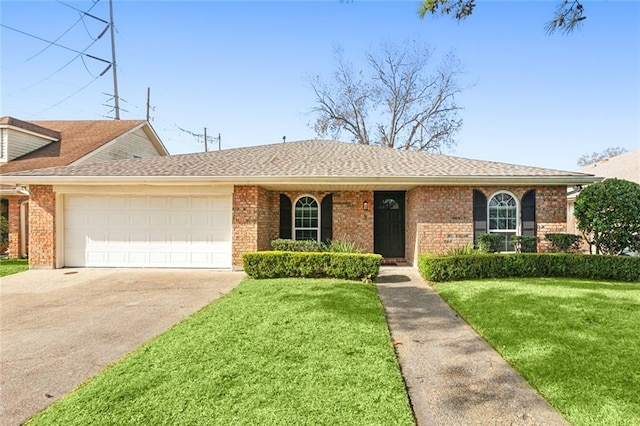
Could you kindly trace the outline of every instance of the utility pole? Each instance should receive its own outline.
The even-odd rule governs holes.
[[[147,94],[146,113],[146,121],[149,122],[150,120],[150,87],[148,87],[147,90]]]
[[[115,40],[115,35],[113,19],[113,8],[112,1],[114,0],[109,0],[110,16],[110,22],[112,53],[112,62],[113,76],[114,88],[115,110],[115,119],[118,120],[120,119],[119,96],[118,92],[117,75],[116,61]]]
[[[219,132],[218,137],[218,149],[220,152],[221,148],[221,135]]]
[[[208,152],[207,137],[207,129],[205,126],[204,131],[204,142],[205,152]]]

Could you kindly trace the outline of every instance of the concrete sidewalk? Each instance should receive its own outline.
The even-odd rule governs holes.
[[[433,291],[412,267],[382,267],[377,282],[379,292],[386,314],[418,425],[564,425],[568,424],[522,377]]]

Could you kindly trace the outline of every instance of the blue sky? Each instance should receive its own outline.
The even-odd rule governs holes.
[[[638,149],[640,138],[640,1],[585,1],[587,19],[583,28],[570,35],[545,35],[544,26],[559,1],[479,1],[472,17],[460,23],[447,18],[417,19],[417,1],[280,1],[234,2],[200,1],[191,2],[114,0],[119,90],[123,119],[139,119],[145,116],[147,87],[151,87],[152,124],[172,154],[201,151],[204,146],[186,131],[201,133],[206,126],[210,135],[221,134],[223,149],[271,143],[315,138],[310,112],[315,100],[305,75],[330,76],[333,66],[333,48],[339,44],[357,67],[365,51],[384,41],[420,40],[431,45],[437,55],[453,51],[467,70],[460,83],[470,87],[457,97],[464,123],[452,155],[569,170],[573,170],[580,155],[614,146]],[[85,57],[84,65],[74,52],[53,45],[39,53],[48,44],[1,27],[1,114],[27,120],[64,119],[102,119],[110,115],[109,94],[114,94],[111,71],[96,79],[108,64]],[[52,41],[71,28],[57,43],[78,51],[85,50],[106,25],[88,17],[73,27],[80,13],[60,2],[2,1],[0,7],[2,24]],[[110,61],[111,49],[108,32],[85,52]],[[108,0],[99,0],[90,14],[108,20]],[[94,2],[69,0],[65,4],[87,11]]]

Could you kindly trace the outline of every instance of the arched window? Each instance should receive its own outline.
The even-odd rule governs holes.
[[[319,240],[320,223],[319,216],[320,215],[318,202],[312,196],[306,195],[296,199],[294,210],[294,239],[299,240]]]
[[[510,240],[511,236],[518,234],[518,204],[516,198],[511,194],[507,192],[498,192],[491,197],[488,203],[488,233],[501,233],[504,237],[504,251],[514,251],[514,248]]]

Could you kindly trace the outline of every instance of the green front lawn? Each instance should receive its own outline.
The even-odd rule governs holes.
[[[17,273],[22,272],[29,269],[28,260],[26,259],[0,259],[0,277],[1,277]]]
[[[567,279],[502,279],[443,283],[434,285],[439,294],[455,309],[517,370],[553,405],[574,425],[640,425],[640,284],[634,284]]]
[[[362,425],[366,424],[413,425],[414,421],[375,285],[335,280],[294,279],[260,280],[247,279],[230,294],[214,302],[164,334],[144,345],[33,419],[30,424],[75,424],[136,425],[140,424],[275,425]]]

